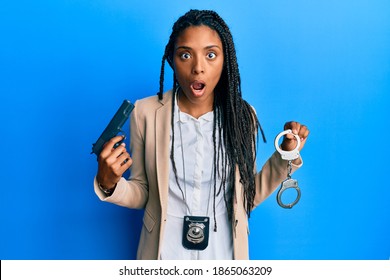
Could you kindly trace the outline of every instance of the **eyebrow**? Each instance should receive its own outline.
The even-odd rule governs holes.
[[[184,46],[179,46],[175,48],[175,50],[182,49],[188,50],[192,50],[192,48],[188,46],[182,45]],[[205,49],[209,49],[216,48],[221,49],[221,47],[217,45],[210,45],[203,48]]]

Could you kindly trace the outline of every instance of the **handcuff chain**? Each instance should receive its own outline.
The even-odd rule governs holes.
[[[290,179],[291,179],[292,167],[292,161],[290,160],[288,161],[287,172],[287,178]]]

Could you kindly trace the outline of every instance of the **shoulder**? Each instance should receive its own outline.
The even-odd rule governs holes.
[[[132,117],[139,121],[143,121],[155,119],[157,111],[165,111],[169,112],[171,107],[172,101],[171,103],[172,97],[172,89],[163,94],[163,98],[164,99],[160,100],[157,95],[147,97],[140,99],[135,102],[135,107],[132,113]]]
[[[163,98],[164,99],[160,100],[157,95],[151,96],[146,97],[138,100],[135,103],[135,108],[136,106],[138,112],[145,112],[145,113],[153,111],[165,105],[170,105],[172,96],[172,90],[169,90],[163,94]]]

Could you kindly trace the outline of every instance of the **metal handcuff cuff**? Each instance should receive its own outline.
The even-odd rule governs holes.
[[[291,178],[292,166],[292,161],[299,158],[299,148],[301,143],[300,138],[298,135],[292,133],[292,129],[289,129],[284,131],[277,135],[274,142],[276,150],[281,154],[282,159],[288,161],[287,174],[287,179],[283,181],[279,190],[277,194],[277,201],[279,205],[283,208],[290,209],[297,204],[301,196],[301,193],[297,180]],[[286,151],[282,150],[279,146],[279,139],[283,136],[288,134],[293,134],[297,141],[297,146],[291,151]],[[282,195],[285,190],[293,188],[297,191],[297,195],[296,200],[291,203],[285,205],[282,201]]]

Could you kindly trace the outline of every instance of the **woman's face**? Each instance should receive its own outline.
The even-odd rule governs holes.
[[[214,96],[214,90],[221,76],[224,61],[223,48],[221,40],[217,32],[206,26],[202,25],[200,26],[191,26],[184,30],[177,39],[175,46],[173,58],[174,71],[179,84],[185,96],[191,103],[200,104],[204,102],[212,104]]]

